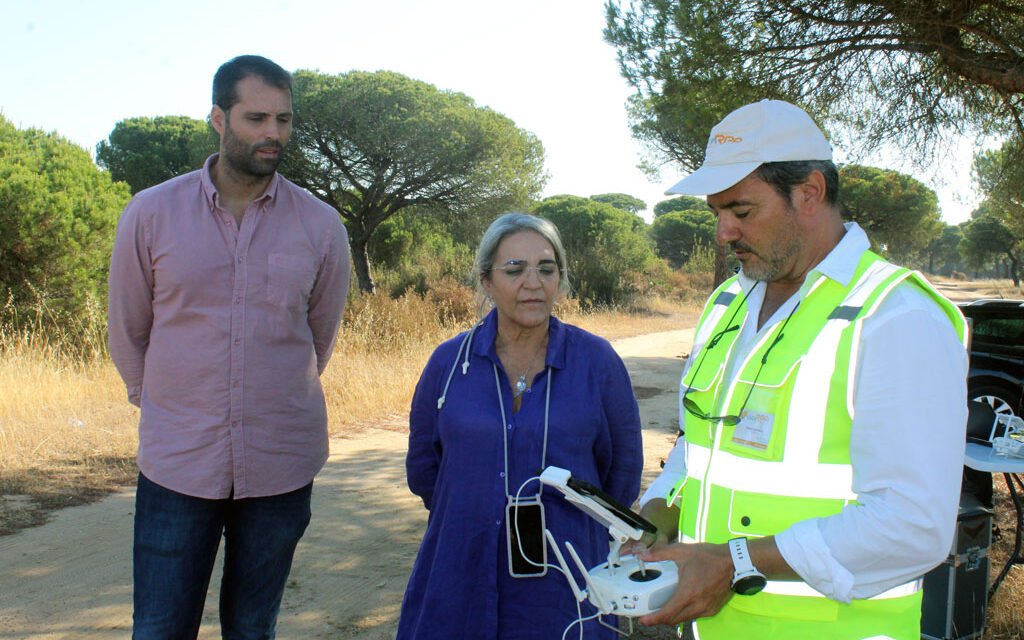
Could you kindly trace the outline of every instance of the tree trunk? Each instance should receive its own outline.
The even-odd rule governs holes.
[[[714,286],[717,287],[730,276],[727,259],[726,246],[717,244],[715,246],[715,263]]]
[[[351,234],[349,238],[354,270],[360,291],[364,293],[374,293],[375,289],[375,284],[372,278],[367,249],[367,242],[368,238]]]

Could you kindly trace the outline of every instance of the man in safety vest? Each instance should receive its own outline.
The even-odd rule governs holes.
[[[838,175],[827,139],[806,112],[786,102],[765,100],[736,109],[711,131],[704,165],[668,192],[704,196],[717,217],[717,241],[732,248],[743,269],[713,292],[702,314],[680,388],[680,437],[661,475],[642,497],[643,513],[677,544],[659,543],[641,554],[645,560],[674,560],[679,570],[679,587],[663,609],[640,620],[645,624],[676,624],[693,619],[697,639],[772,638],[827,640],[886,638],[916,640],[920,637],[921,577],[949,554],[957,516],[967,416],[965,322],[958,310],[917,273],[890,264],[869,250],[869,239],[855,223],[843,223],[837,203]]]

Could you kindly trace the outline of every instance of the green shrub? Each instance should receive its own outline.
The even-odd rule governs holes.
[[[129,199],[128,187],[122,183],[113,183],[109,175],[97,168],[86,150],[54,134],[33,129],[19,130],[0,116],[0,295],[6,294],[7,304],[21,313],[39,304],[52,312],[75,312],[84,308],[89,300],[104,300],[110,254],[118,216]]]

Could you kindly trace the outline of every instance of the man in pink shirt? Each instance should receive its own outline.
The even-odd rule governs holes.
[[[127,206],[118,225],[108,284],[110,353],[127,387],[129,401],[140,407],[139,441],[134,548],[134,639],[195,638],[221,534],[225,539],[225,560],[220,599],[223,638],[273,638],[276,619],[295,548],[309,521],[312,482],[328,456],[325,401],[319,378],[334,348],[349,283],[350,265],[346,231],[336,211],[275,172],[292,128],[291,76],[274,62],[258,56],[239,56],[221,66],[214,77],[211,122],[220,136],[220,152],[209,158],[203,168],[138,193]]]

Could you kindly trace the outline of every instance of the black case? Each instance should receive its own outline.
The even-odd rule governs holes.
[[[928,640],[967,640],[981,637],[985,627],[988,598],[992,511],[981,503],[974,495],[965,492],[962,496],[955,534],[950,554],[943,563],[925,575],[923,585],[921,637]]]

